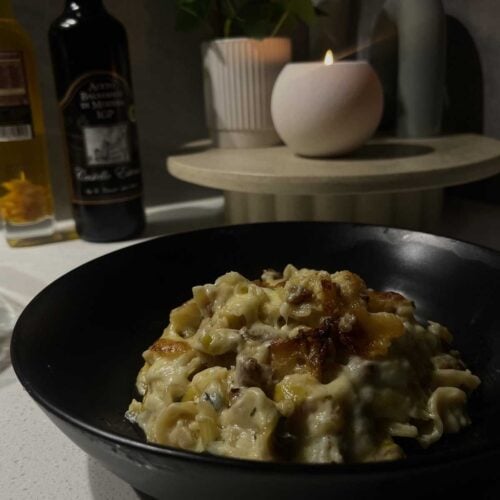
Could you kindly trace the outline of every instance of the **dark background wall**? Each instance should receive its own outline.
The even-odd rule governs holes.
[[[447,72],[443,129],[444,133],[465,132],[482,133],[500,140],[500,0],[442,0],[447,18]],[[319,0],[320,5],[330,13],[329,18],[322,20],[311,37],[311,56],[318,59],[327,48],[331,47],[342,56],[366,58],[370,52],[374,27],[380,11],[386,0]],[[481,182],[447,190],[454,194],[492,203],[500,204],[500,175]],[[416,2],[421,0],[400,0],[408,2]]]
[[[481,132],[493,137],[500,137],[500,2],[496,0],[443,0],[448,27],[447,96],[446,106],[448,115],[452,115],[446,126],[457,130]],[[358,50],[362,57],[369,51],[373,31],[377,16],[386,0],[324,0],[319,3],[331,14],[328,19],[322,20],[312,43],[312,55],[317,58],[330,45],[341,54],[355,54]],[[400,0],[411,2],[419,0]],[[477,102],[479,96],[482,102]]]
[[[213,195],[217,193],[180,182],[167,175],[165,168],[166,154],[185,142],[206,137],[203,112],[199,36],[175,33],[172,0],[104,0],[108,10],[124,24],[128,34],[138,123],[145,189],[145,199],[148,206]],[[65,0],[13,0],[14,9],[19,20],[32,37],[39,60],[39,75],[44,104],[49,146],[49,150],[58,217],[67,217],[70,213],[60,125],[51,69],[47,35],[50,24],[62,11]]]
[[[200,51],[200,35],[177,34],[174,29],[173,0],[104,0],[108,10],[124,23],[128,33],[145,184],[145,198],[148,206],[212,195],[216,192],[181,183],[167,175],[165,168],[165,156],[185,142],[206,137],[203,111]],[[447,94],[445,127],[449,131],[472,131],[500,138],[500,0],[443,0],[448,19],[448,63]],[[44,99],[50,156],[58,217],[70,215],[60,129],[48,50],[47,31],[52,20],[62,11],[64,0],[12,0],[18,18],[33,38],[38,55],[41,86]],[[326,0],[319,2],[330,16],[321,20],[310,32],[310,50],[312,59],[320,57],[326,48],[333,47],[338,54],[355,56],[356,50],[366,48],[375,18],[385,0]],[[483,196],[491,200],[500,199],[500,179],[494,178],[468,189],[477,196]]]

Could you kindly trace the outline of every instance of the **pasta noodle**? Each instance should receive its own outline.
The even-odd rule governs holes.
[[[143,355],[145,364],[137,376],[137,388],[140,398],[131,402],[125,417],[141,427],[150,442],[196,451],[256,460],[350,463],[400,459],[404,456],[400,439],[415,439],[425,448],[445,434],[457,432],[470,423],[466,410],[467,397],[481,381],[466,368],[457,351],[451,349],[452,336],[448,329],[437,323],[419,324],[414,318],[414,304],[400,293],[371,290],[359,276],[346,270],[334,273],[296,268],[289,264],[282,273],[267,269],[259,280],[251,281],[234,271],[221,276],[214,283],[193,287],[193,298],[171,311],[169,324],[161,336]]]

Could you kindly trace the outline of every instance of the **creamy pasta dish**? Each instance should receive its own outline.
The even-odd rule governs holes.
[[[289,264],[282,273],[267,269],[259,280],[251,281],[236,272],[230,272],[218,278],[214,284],[193,287],[193,298],[170,312],[170,322],[160,338],[143,353],[145,364],[138,374],[136,385],[140,398],[131,402],[125,417],[142,427],[148,441],[194,451],[248,459],[324,463],[347,463],[392,460],[404,457],[400,438],[413,438],[425,447],[437,441],[445,433],[456,433],[469,424],[466,408],[467,398],[481,381],[464,366],[458,352],[451,347],[452,337],[447,328],[435,322],[420,325],[414,318],[414,304],[399,293],[373,290],[357,275],[348,271],[330,272],[296,268]]]

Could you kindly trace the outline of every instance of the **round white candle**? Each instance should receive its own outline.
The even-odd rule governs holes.
[[[323,62],[290,63],[286,65],[278,77],[273,90],[271,105],[272,116],[276,130],[282,139],[294,153],[305,156],[320,157],[341,155],[351,152],[363,144],[373,135],[381,119],[383,108],[383,94],[380,82],[372,67],[366,61],[334,61],[330,53]]]

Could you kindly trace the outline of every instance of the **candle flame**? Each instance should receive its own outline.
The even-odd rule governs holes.
[[[332,65],[334,62],[334,56],[332,50],[328,50],[325,55],[324,60],[324,64],[327,65]]]

